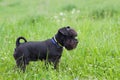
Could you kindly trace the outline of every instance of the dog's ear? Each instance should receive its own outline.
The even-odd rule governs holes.
[[[69,26],[65,27],[69,29],[71,27]]]
[[[63,35],[67,35],[65,36],[69,35],[68,30],[69,32],[70,28],[69,26],[65,27],[64,27],[58,30],[60,31],[57,31]]]

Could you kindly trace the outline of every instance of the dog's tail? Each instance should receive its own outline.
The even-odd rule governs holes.
[[[21,44],[20,41],[21,39],[24,40],[24,43],[28,41],[23,37],[18,37],[16,41],[16,47],[17,47]]]

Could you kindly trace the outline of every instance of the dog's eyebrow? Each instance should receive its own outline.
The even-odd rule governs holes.
[[[71,28],[66,28],[67,31],[71,30],[69,29]]]

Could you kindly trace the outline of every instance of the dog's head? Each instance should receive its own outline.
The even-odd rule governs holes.
[[[77,44],[78,44],[78,40],[76,39],[77,35],[77,32],[73,29],[68,26],[66,27],[64,27],[59,29],[57,35],[56,33],[56,38],[58,42],[59,43],[63,46],[68,50],[72,50],[72,49],[76,48]]]

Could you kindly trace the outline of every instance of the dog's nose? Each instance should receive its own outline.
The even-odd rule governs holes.
[[[75,42],[78,43],[78,41]]]
[[[79,42],[76,38],[75,41],[77,44]]]

